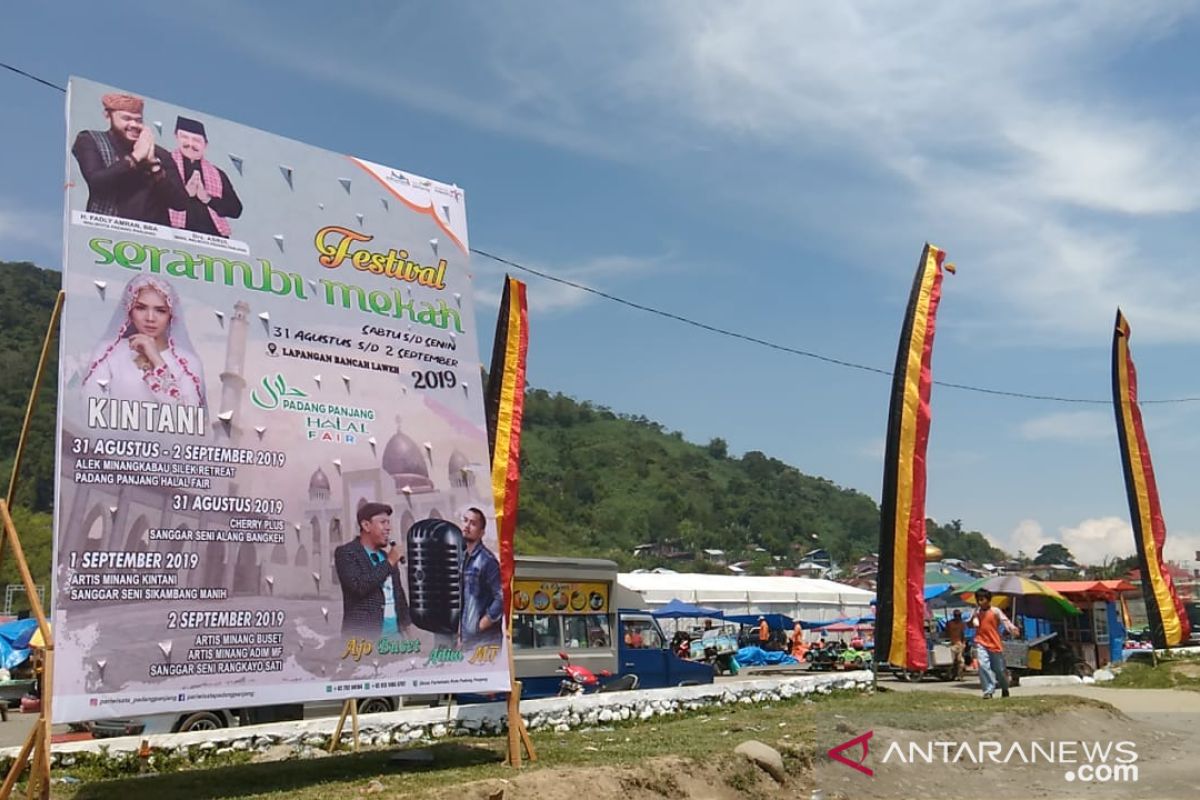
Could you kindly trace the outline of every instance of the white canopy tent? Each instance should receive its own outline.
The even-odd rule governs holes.
[[[827,580],[793,577],[766,577],[688,573],[638,573],[619,573],[618,582],[620,587],[640,596],[642,607],[651,610],[674,599],[717,609],[733,614],[779,613],[796,620],[815,621],[829,621],[850,617],[866,616],[873,613],[870,603],[874,597],[874,592]]]

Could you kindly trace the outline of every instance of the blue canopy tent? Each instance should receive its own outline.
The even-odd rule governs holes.
[[[929,584],[925,586],[923,595],[924,599],[927,603],[952,591],[953,586],[949,583],[939,583],[937,584]],[[872,598],[871,605],[874,606],[877,604],[877,600]]]
[[[773,630],[791,630],[794,625],[794,621],[789,617],[776,613],[769,613],[765,614],[728,615],[724,617],[725,620],[743,625],[757,625],[760,618],[765,618],[769,626]]]
[[[29,642],[37,627],[37,621],[33,619],[26,619],[11,622],[0,625],[0,667],[10,670],[26,661],[30,655],[30,647]]]
[[[695,618],[708,618],[725,619],[724,612],[716,609],[707,608],[684,602],[678,599],[673,599],[662,607],[651,612],[653,617],[668,619]]]

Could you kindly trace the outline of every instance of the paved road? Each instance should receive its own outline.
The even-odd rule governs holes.
[[[38,718],[37,713],[23,714],[15,709],[9,709],[7,721],[0,721],[0,747],[18,747],[22,745]],[[68,730],[66,724],[52,727],[53,734],[66,734]]]
[[[1171,689],[1149,689],[1107,688],[1102,684],[1044,687],[1022,685],[1011,689],[1012,696],[1017,697],[1040,695],[1068,695],[1088,698],[1108,703],[1127,715],[1135,719],[1152,715],[1170,714],[1194,715],[1193,720],[1200,722],[1200,692]],[[947,682],[928,680],[915,683],[907,683],[881,676],[879,685],[881,689],[901,691],[942,691],[954,693],[967,692],[979,694],[980,690],[979,682],[974,676],[958,682]]]

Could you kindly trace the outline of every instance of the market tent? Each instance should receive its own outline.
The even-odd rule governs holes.
[[[758,624],[760,618],[765,618],[769,627],[773,630],[791,630],[794,626],[795,622],[791,618],[781,614],[771,613],[765,614],[726,615],[724,619],[729,622],[733,622],[738,624],[754,626]]]
[[[636,593],[640,599],[640,607],[652,610],[676,599],[734,614],[776,613],[795,619],[829,621],[854,615],[868,614],[874,592],[827,580],[781,576],[749,576],[676,573],[632,572],[618,574],[619,586],[628,592]]]
[[[940,597],[953,589],[951,583],[938,583],[936,584],[927,584],[924,589],[923,598],[927,602]],[[871,605],[875,606],[878,599],[871,599]]]
[[[836,622],[821,627],[820,630],[824,632],[840,633],[845,632],[852,632],[858,630],[858,626],[847,622]]]
[[[1043,581],[1044,585],[1065,596],[1077,596],[1083,599],[1101,599],[1110,600],[1115,598],[1121,593],[1125,592],[1136,591],[1137,587],[1125,580],[1100,580],[1088,581]]]
[[[697,606],[677,599],[673,599],[665,605],[651,612],[654,617],[670,619],[691,618],[724,618],[724,613],[719,610]]]

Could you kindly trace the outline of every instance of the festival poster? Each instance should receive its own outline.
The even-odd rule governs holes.
[[[123,90],[73,78],[69,88],[59,426],[53,619],[56,643],[53,714],[55,723],[140,714],[380,695],[507,690],[510,684],[469,259],[464,195],[459,187],[323,150]]]

